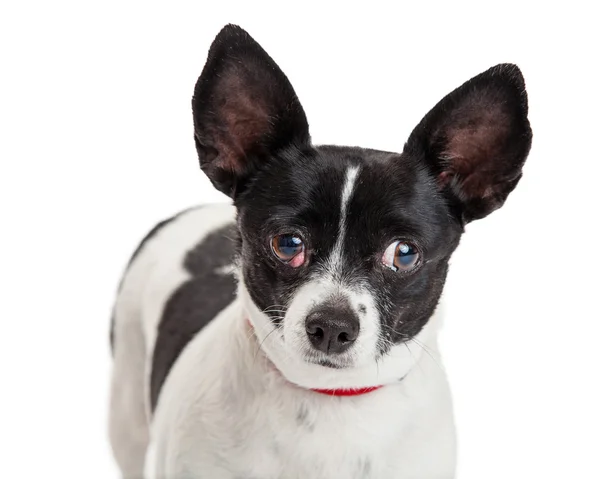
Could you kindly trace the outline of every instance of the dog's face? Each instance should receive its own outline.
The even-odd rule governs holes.
[[[338,147],[321,147],[304,150],[292,149],[275,156],[273,167],[258,172],[254,184],[238,198],[243,280],[251,299],[258,309],[266,313],[274,327],[278,327],[286,351],[302,360],[336,368],[361,367],[384,357],[393,345],[414,338],[434,312],[445,280],[448,260],[458,241],[462,227],[448,212],[448,208],[427,173],[407,155]]]
[[[231,196],[237,206],[240,237],[241,295],[264,351],[289,380],[307,387],[365,387],[401,379],[417,360],[444,285],[450,259],[466,223],[485,216],[502,205],[519,180],[531,142],[523,77],[514,65],[499,65],[470,80],[436,105],[411,134],[401,154],[347,147],[318,147],[311,145],[306,117],[287,78],[256,42],[240,28],[228,25],[215,39],[203,72],[197,83],[193,103],[196,144],[202,168],[217,188]]]

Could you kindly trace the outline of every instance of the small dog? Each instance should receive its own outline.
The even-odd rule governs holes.
[[[500,64],[466,82],[439,102],[412,131],[401,154],[353,147],[312,146],[306,116],[288,79],[265,51],[240,27],[227,25],[214,40],[192,100],[196,147],[202,169],[216,188],[233,198],[232,204],[197,207],[158,224],[141,244],[124,275],[115,307],[112,335],[114,361],[109,432],[115,457],[125,478],[287,479],[384,478],[453,478],[455,473],[455,435],[450,393],[438,356],[439,302],[451,257],[468,222],[484,217],[501,206],[519,181],[532,141],[524,79],[516,65]]]

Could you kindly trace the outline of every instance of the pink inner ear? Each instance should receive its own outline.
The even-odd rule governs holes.
[[[223,124],[214,134],[216,148],[220,151],[220,159],[221,167],[230,171],[241,171],[244,166],[243,161],[247,152],[251,151],[260,141],[264,137],[270,133],[271,128],[270,117],[264,99],[253,94],[249,85],[243,83],[239,74],[226,74],[222,80],[223,85],[216,90],[225,93],[215,102],[220,105]]]
[[[438,180],[441,187],[446,186],[455,176],[460,185],[461,193],[467,198],[482,197],[493,194],[494,181],[496,176],[502,173],[502,162],[498,161],[507,147],[508,138],[510,134],[510,126],[507,122],[507,117],[502,110],[501,105],[482,111],[478,118],[471,118],[470,124],[449,130],[447,136],[447,145],[443,154],[447,164],[447,169],[439,175]]]
[[[448,185],[452,179],[454,175],[451,171],[444,171],[438,175],[438,187],[441,189],[445,188]]]

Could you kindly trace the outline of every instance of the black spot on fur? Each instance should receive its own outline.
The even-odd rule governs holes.
[[[358,467],[358,471],[355,479],[367,479],[370,477],[372,468],[371,460],[368,456],[359,460]]]
[[[307,407],[305,404],[301,404],[297,412],[296,418],[296,422],[299,427],[305,427],[310,431],[314,430],[314,423],[310,420],[309,416],[309,412]]]
[[[233,224],[210,234],[199,244],[187,254],[184,263],[186,270],[192,275],[191,279],[180,286],[166,303],[158,330],[158,334],[155,346],[152,367],[150,390],[151,408],[155,409],[162,386],[174,362],[185,347],[194,336],[234,299],[236,285],[233,275],[221,270],[232,264],[234,259],[236,230]]]
[[[113,311],[111,317],[110,327],[109,338],[111,350],[111,353],[115,354],[114,353],[115,332],[115,315],[114,308],[113,306]]]

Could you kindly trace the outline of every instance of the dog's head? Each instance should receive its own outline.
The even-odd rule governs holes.
[[[516,65],[498,65],[470,80],[440,101],[413,130],[401,154],[349,147],[312,146],[306,116],[288,79],[263,49],[240,27],[227,26],[217,35],[195,89],[193,105],[196,144],[201,167],[216,188],[232,197],[237,208],[240,239],[241,295],[264,351],[289,380],[306,387],[365,387],[398,380],[415,364],[420,348],[407,348],[408,342],[425,342],[429,324],[443,289],[449,261],[467,222],[482,218],[501,206],[518,182],[533,138],[527,117],[527,99],[523,77]]]

